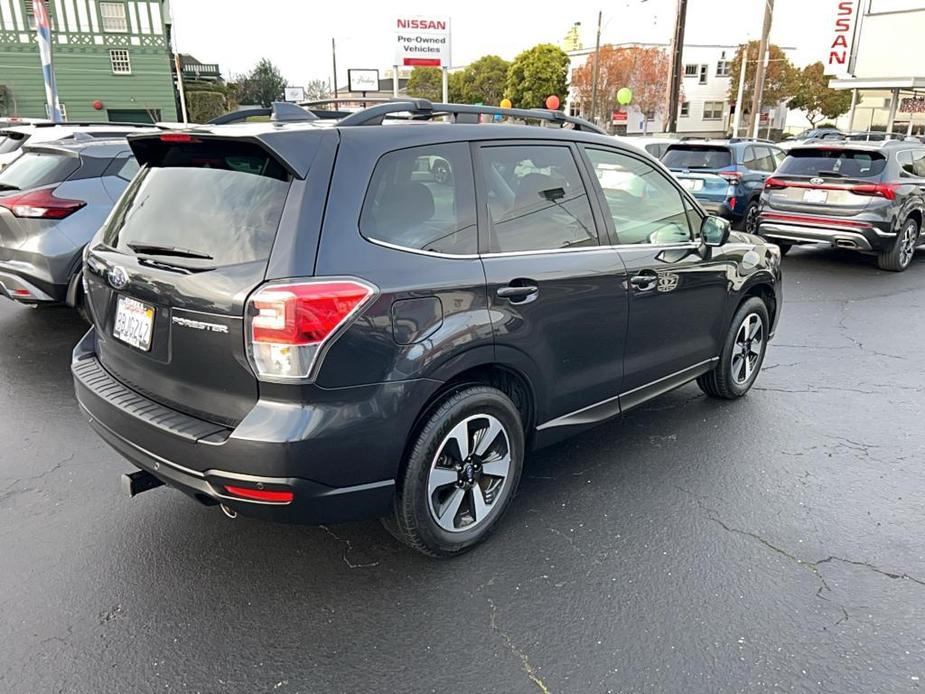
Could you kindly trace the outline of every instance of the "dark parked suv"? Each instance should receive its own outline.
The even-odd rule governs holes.
[[[884,270],[903,271],[910,265],[916,248],[925,240],[920,232],[925,218],[925,147],[917,142],[893,140],[875,143],[839,143],[830,145],[793,148],[774,176],[767,180],[763,191],[758,233],[780,245],[784,254],[793,244],[820,243],[877,255],[879,267]]]
[[[780,308],[779,250],[756,237],[730,233],[728,223],[706,214],[655,160],[562,114],[414,102],[377,105],[325,128],[295,123],[230,125],[130,138],[142,168],[86,252],[85,276],[94,326],[76,347],[72,366],[79,403],[103,438],[141,470],[123,479],[132,494],[166,482],[205,504],[221,504],[225,512],[293,522],[326,523],[380,515],[394,534],[421,552],[441,557],[464,551],[491,531],[516,491],[526,451],[572,435],[694,379],[709,395],[731,399],[745,395],[757,376]],[[569,128],[474,123],[481,112],[549,120]],[[411,113],[412,121],[383,127],[382,120]],[[437,176],[434,161],[450,169]]]

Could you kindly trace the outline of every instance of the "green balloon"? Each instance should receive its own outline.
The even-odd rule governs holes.
[[[631,103],[633,95],[631,89],[625,87],[618,89],[617,96],[617,100],[620,105],[627,105]]]

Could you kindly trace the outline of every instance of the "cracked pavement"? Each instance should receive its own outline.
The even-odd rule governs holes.
[[[76,409],[68,371],[69,351],[84,327],[67,309],[32,311],[0,302],[0,692],[482,692],[916,692],[925,680],[925,427],[923,423],[925,368],[925,251],[903,275],[879,272],[870,258],[822,249],[795,249],[785,259],[785,315],[754,392],[737,403],[710,401],[689,385],[592,431],[530,456],[517,500],[488,544],[453,562],[434,562],[403,549],[374,522],[314,528],[288,527],[226,517],[163,488],[130,500],[120,494],[118,475],[130,467],[98,440]]]

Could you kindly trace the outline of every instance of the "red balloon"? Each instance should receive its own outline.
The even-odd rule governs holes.
[[[96,111],[102,110],[104,105],[102,101],[98,100],[94,100],[91,105]]]
[[[560,105],[560,98],[554,94],[547,97],[546,101],[546,105],[547,109],[552,110],[557,110]]]

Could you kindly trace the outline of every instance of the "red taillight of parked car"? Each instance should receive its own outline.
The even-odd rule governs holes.
[[[249,298],[247,311],[248,321],[249,354],[257,376],[269,380],[303,380],[311,377],[323,347],[338,335],[369,303],[376,294],[376,288],[357,279],[338,279],[265,285]]]
[[[85,206],[86,202],[78,200],[59,198],[54,195],[55,187],[49,187],[6,196],[0,198],[0,206],[10,210],[15,217],[22,218],[31,218],[61,220],[67,217]]]
[[[764,189],[768,190],[777,189],[783,189],[787,188],[789,184],[787,182],[777,178],[769,177],[764,184]]]
[[[882,197],[889,200],[895,200],[896,196],[896,192],[899,186],[895,184],[889,184],[879,183],[877,184],[863,184],[850,186],[848,190],[857,195],[866,195],[878,197]]]

